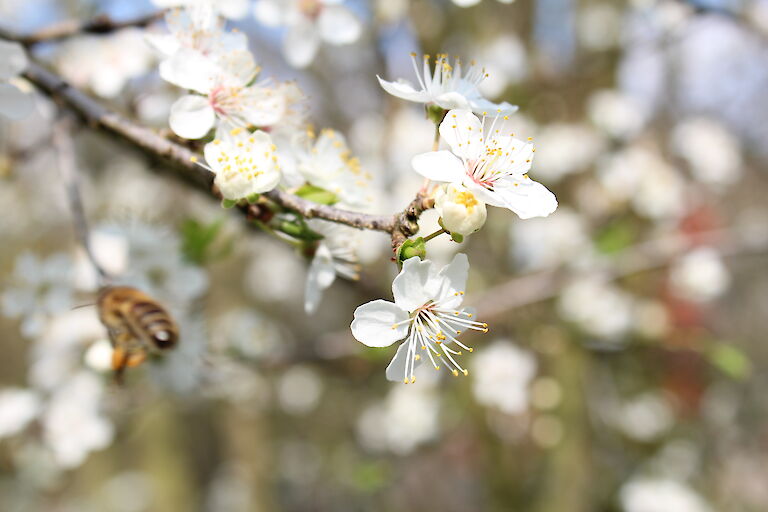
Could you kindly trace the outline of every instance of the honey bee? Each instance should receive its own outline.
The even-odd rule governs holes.
[[[110,340],[113,347],[112,367],[115,372],[116,381],[121,382],[125,368],[136,367],[145,361],[149,354],[164,352],[175,347],[178,341],[178,327],[168,311],[154,299],[138,289],[122,286],[106,286],[100,291],[97,302],[100,320],[107,328]]]

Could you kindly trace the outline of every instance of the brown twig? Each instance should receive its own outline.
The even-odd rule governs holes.
[[[639,273],[666,267],[693,247],[704,244],[716,248],[722,257],[731,257],[740,255],[765,253],[768,248],[768,240],[757,240],[740,234],[732,229],[721,229],[696,234],[695,243],[690,236],[678,235],[658,238],[626,249],[611,257],[611,262],[606,264],[602,276],[608,280],[617,280]],[[540,272],[512,279],[473,297],[469,297],[469,302],[478,310],[478,318],[489,319],[500,316],[516,308],[557,297],[577,275],[564,269],[548,269]]]
[[[25,46],[31,46],[45,42],[53,42],[84,34],[108,34],[125,28],[136,27],[144,27],[162,18],[166,11],[160,11],[127,20],[116,21],[105,15],[101,15],[87,22],[83,22],[76,20],[63,21],[44,28],[30,34],[13,38]]]
[[[139,125],[102,105],[68,83],[58,75],[31,61],[23,76],[60,105],[74,112],[85,123],[92,128],[102,130],[141,150],[152,158],[168,164],[162,168],[172,172],[175,177],[215,197],[219,195],[212,190],[213,174],[193,162],[196,153],[181,145],[166,139],[149,129]],[[298,213],[305,218],[318,218],[347,225],[361,229],[375,230],[390,233],[395,247],[418,230],[416,222],[424,210],[432,207],[431,202],[420,194],[404,211],[394,215],[373,215],[317,204],[276,188],[264,195],[284,208]],[[17,41],[21,39],[0,28],[0,37]]]

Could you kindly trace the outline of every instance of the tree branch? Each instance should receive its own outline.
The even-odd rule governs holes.
[[[63,21],[49,26],[27,35],[15,37],[14,40],[26,46],[33,46],[40,43],[57,41],[83,34],[105,34],[114,32],[121,29],[132,27],[144,27],[164,17],[165,11],[159,11],[150,14],[122,21],[115,21],[106,15],[101,15],[87,22],[83,22],[76,20]]]
[[[23,76],[60,105],[72,111],[93,129],[100,129],[141,150],[152,158],[163,162],[176,178],[206,192],[214,197],[219,197],[218,192],[212,189],[213,174],[191,161],[198,155],[186,147],[166,139],[149,129],[139,125],[102,105],[69,84],[61,77],[31,60]],[[417,231],[416,221],[424,210],[432,207],[431,201],[420,194],[408,206],[404,211],[394,215],[373,215],[317,204],[276,188],[264,195],[282,207],[298,213],[306,218],[317,218],[348,225],[357,228],[391,233],[394,248]],[[18,41],[22,39],[0,28],[0,37]],[[254,205],[243,209],[246,214],[258,216],[258,207]]]

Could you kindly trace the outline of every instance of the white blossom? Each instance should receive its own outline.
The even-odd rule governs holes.
[[[68,468],[80,465],[90,452],[106,448],[111,442],[114,435],[114,427],[100,412],[104,389],[102,381],[92,373],[80,372],[72,377],[68,382],[54,392],[42,418],[44,440],[53,452],[55,459],[60,466]]]
[[[67,80],[77,87],[88,87],[96,94],[104,98],[114,98],[120,94],[130,79],[140,76],[146,73],[154,63],[153,53],[146,43],[143,32],[138,29],[126,29],[108,36],[81,36],[64,42],[58,50],[56,58],[57,68]]]
[[[435,195],[435,208],[440,214],[444,228],[450,232],[462,235],[468,235],[478,230],[484,225],[487,215],[485,204],[476,197],[469,189],[458,183],[450,183],[444,187],[440,187]]]
[[[687,161],[695,178],[701,182],[713,185],[726,185],[734,183],[740,178],[742,171],[742,159],[738,140],[720,124],[713,120],[705,118],[691,118],[680,123],[675,127],[672,137],[672,143],[674,151]]]
[[[708,247],[700,247],[685,254],[670,268],[670,283],[674,292],[683,298],[697,302],[705,302],[713,300],[722,295],[727,289],[730,283],[730,275],[719,254],[715,249]]]
[[[31,112],[33,104],[31,96],[17,87],[13,82],[26,68],[28,63],[26,53],[20,44],[0,39],[0,115],[14,120],[23,118]]]
[[[624,512],[708,512],[712,510],[699,494],[686,485],[675,480],[663,478],[640,477],[632,480],[623,485],[620,491],[620,501]]]
[[[360,231],[351,227],[312,218],[308,223],[311,229],[325,236],[317,247],[308,271],[305,289],[305,312],[310,313],[315,312],[320,302],[323,291],[332,285],[338,275],[349,280],[358,280],[360,267],[359,267],[357,251],[360,244]]]
[[[29,422],[36,418],[41,408],[41,403],[40,398],[37,393],[31,390],[18,388],[4,388],[0,390],[0,439],[14,435],[24,429]]]
[[[269,134],[260,130],[250,133],[244,132],[239,127],[231,132],[232,137],[217,139],[205,145],[204,152],[208,169],[215,174],[214,182],[225,199],[238,200],[274,189],[280,181],[281,173],[275,147]]]
[[[542,185],[530,179],[526,173],[530,169],[534,151],[533,144],[515,138],[510,134],[501,133],[503,122],[497,117],[490,123],[486,123],[486,117],[481,121],[470,110],[450,110],[439,127],[440,135],[449,144],[451,151],[435,151],[415,156],[412,161],[413,168],[424,177],[438,182],[461,183],[479,199],[489,205],[508,208],[523,219],[540,216],[547,216],[557,208],[557,201],[554,195]]]
[[[356,427],[357,437],[366,448],[373,451],[390,451],[396,454],[405,455],[412,452],[419,446],[437,437],[440,430],[439,416],[440,408],[440,394],[435,390],[435,386],[426,375],[422,378],[420,374],[419,382],[414,385],[412,389],[401,387],[392,388],[385,399],[366,408],[358,419]]]
[[[387,81],[377,76],[379,82],[385,91],[399,98],[428,105],[436,105],[445,109],[466,109],[477,113],[490,112],[502,114],[512,114],[519,108],[506,102],[494,103],[484,98],[479,90],[478,86],[487,76],[485,69],[477,67],[474,61],[464,70],[461,61],[457,58],[451,66],[447,54],[440,54],[436,56],[433,70],[430,55],[424,55],[421,73],[417,63],[416,54],[411,54],[414,68],[418,82],[418,88],[408,81],[401,79],[393,82]]]
[[[293,185],[298,185],[304,180],[311,184],[336,194],[341,207],[352,209],[363,209],[369,206],[374,199],[370,189],[371,175],[362,169],[359,159],[353,156],[343,135],[331,129],[323,129],[317,137],[309,130],[295,138],[291,153],[287,156],[290,161],[286,166],[285,175],[290,174],[289,182]]]
[[[567,319],[575,323],[586,332],[599,338],[611,339],[619,337],[626,333],[631,326],[632,318],[632,299],[628,294],[597,276],[586,275],[579,278],[567,286],[560,297],[558,307],[562,315]]]
[[[308,66],[314,59],[322,41],[332,45],[344,45],[352,43],[358,39],[362,31],[362,25],[355,15],[342,4],[344,0],[257,0],[253,11],[257,20],[268,26],[287,26],[287,32],[283,41],[283,52],[286,59],[292,66],[302,68]]]
[[[248,15],[250,10],[249,0],[152,0],[152,3],[159,8],[167,9],[168,8],[178,7],[199,8],[199,6],[213,10],[216,14],[229,19],[241,19]]]
[[[469,268],[467,257],[463,254],[457,254],[451,263],[438,272],[430,260],[421,261],[417,256],[406,260],[401,271],[392,284],[394,302],[375,300],[360,306],[355,310],[351,330],[357,340],[370,347],[386,347],[404,338],[386,372],[387,379],[391,381],[415,382],[415,367],[421,363],[422,354],[426,354],[435,369],[439,369],[441,359],[445,359],[445,363],[455,376],[468,373],[453,356],[462,354],[461,349],[472,352],[471,348],[458,341],[457,337],[466,329],[487,332],[487,324],[473,320],[474,314],[461,306]]]
[[[1,297],[3,315],[13,318],[22,317],[21,333],[27,337],[33,337],[41,333],[46,320],[52,315],[66,311],[73,305],[72,292],[72,260],[65,253],[56,253],[43,260],[33,253],[27,251],[18,256],[10,283],[6,285]]]
[[[529,401],[529,387],[536,372],[536,360],[530,352],[523,350],[506,340],[499,340],[484,348],[479,350],[473,361],[474,374],[473,391],[476,400],[481,404],[497,408],[507,414],[517,414],[523,412],[527,409]]]

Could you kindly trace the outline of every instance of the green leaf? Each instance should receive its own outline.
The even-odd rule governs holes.
[[[724,373],[732,378],[742,380],[749,376],[752,370],[752,366],[748,356],[738,348],[733,345],[725,343],[715,343],[709,350],[707,355],[710,362],[712,364]]]
[[[220,240],[221,229],[224,223],[224,219],[218,219],[208,224],[202,223],[195,219],[190,218],[183,221],[180,230],[182,241],[181,249],[184,257],[188,261],[200,265],[219,259],[223,258],[230,254],[233,246],[233,240]]]
[[[319,240],[323,239],[323,236],[313,231],[302,221],[298,221],[279,220],[273,229],[275,229],[295,238],[302,240],[311,241]]]
[[[337,195],[323,188],[308,184],[305,184],[296,191],[296,195],[305,199],[319,204],[332,205],[338,202],[338,198]]]
[[[610,254],[618,252],[628,247],[634,243],[637,235],[634,225],[630,221],[621,219],[607,225],[597,234],[595,244],[599,251],[606,254]]]

